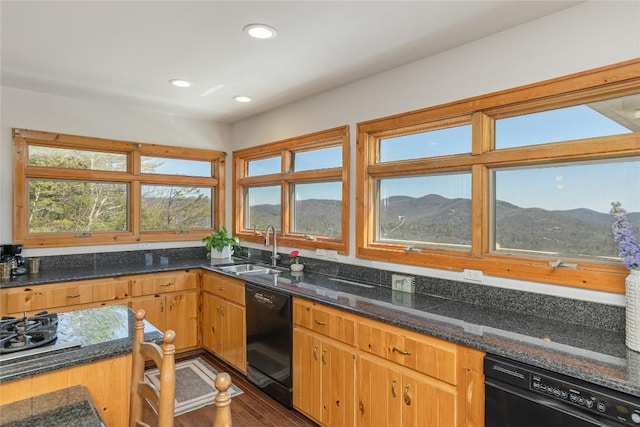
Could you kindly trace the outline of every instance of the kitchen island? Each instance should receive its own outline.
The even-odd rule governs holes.
[[[126,425],[128,416],[128,402],[131,366],[131,350],[135,319],[133,311],[125,306],[116,305],[92,309],[75,311],[58,314],[58,322],[57,339],[52,348],[59,348],[51,352],[32,354],[7,360],[0,360],[0,404],[4,405],[47,393],[79,385],[86,386],[101,417],[107,425]],[[161,340],[163,334],[147,322],[145,328],[145,340]],[[6,414],[0,414],[1,419]],[[18,353],[11,353],[12,357]]]

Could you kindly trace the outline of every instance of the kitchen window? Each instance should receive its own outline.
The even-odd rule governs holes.
[[[640,61],[636,60],[575,75],[395,116],[358,124],[357,193],[363,203],[356,206],[356,245],[357,257],[458,271],[469,269],[482,270],[485,276],[497,276],[624,293],[624,278],[629,273],[619,259],[611,230],[610,202],[619,201],[637,228],[640,224]]]
[[[283,245],[299,248],[323,248],[348,253],[348,190],[349,162],[348,125],[316,133],[234,152],[234,207],[235,215],[234,234],[243,240],[263,243],[266,226],[272,224],[279,233],[278,242]]]
[[[223,202],[220,196],[223,189],[224,152],[164,146],[51,133],[22,129],[13,129],[14,159],[14,232],[13,239],[29,247],[43,247],[162,241],[199,240],[215,226],[223,223]]]

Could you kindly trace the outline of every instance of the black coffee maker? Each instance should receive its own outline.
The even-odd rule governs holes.
[[[21,244],[5,244],[0,246],[1,250],[0,257],[0,262],[9,262],[11,265],[11,276],[26,274],[28,270],[24,258],[20,254],[22,253],[23,245]]]

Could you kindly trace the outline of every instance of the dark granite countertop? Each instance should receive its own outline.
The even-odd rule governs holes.
[[[640,354],[627,349],[624,343],[624,333],[613,330],[596,328],[584,323],[580,324],[529,314],[525,309],[521,312],[486,306],[439,295],[399,293],[380,285],[362,285],[342,278],[316,272],[295,273],[285,270],[278,276],[264,275],[227,275],[267,287],[276,287],[283,292],[327,304],[344,310],[461,344],[623,392],[640,397]],[[217,267],[229,263],[229,260],[198,259],[171,259],[169,263],[147,266],[142,263],[81,267],[58,271],[43,271],[35,277],[31,275],[0,281],[0,287],[22,286],[76,280],[197,268],[220,272]]]
[[[0,357],[0,383],[39,374],[50,371],[65,368],[112,357],[131,352],[135,321],[134,311],[125,306],[116,305],[69,312],[58,314],[58,326],[57,339],[54,345],[46,348],[51,352],[34,354],[8,353],[19,357],[8,360]],[[158,340],[162,339],[162,333],[149,323],[145,321],[145,340]]]
[[[104,427],[104,424],[92,400],[88,390],[85,386],[79,385],[0,406],[0,426],[13,427],[65,427],[69,426],[80,427]]]

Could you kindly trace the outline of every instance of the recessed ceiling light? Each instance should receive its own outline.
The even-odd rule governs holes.
[[[245,103],[251,102],[252,100],[252,98],[247,96],[234,96],[233,99],[238,102]]]
[[[191,83],[187,81],[180,79],[172,79],[168,82],[177,87],[185,88],[191,86]]]
[[[250,35],[252,37],[259,39],[271,39],[277,37],[277,31],[272,27],[267,25],[261,24],[251,24],[244,27],[243,31]]]

